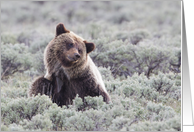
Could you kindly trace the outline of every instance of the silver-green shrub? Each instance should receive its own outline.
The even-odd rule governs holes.
[[[48,107],[52,105],[52,103],[51,99],[44,95],[42,96],[39,95],[35,97],[30,97],[28,98],[24,97],[13,99],[9,102],[2,103],[1,106],[1,117],[3,118],[3,122],[7,125],[13,123],[17,123],[17,125],[20,121],[21,120],[26,119],[31,120],[33,116],[34,116],[37,114],[41,114],[45,111],[43,110],[50,108]]]
[[[22,72],[31,68],[33,62],[32,61],[32,56],[30,52],[29,54],[28,48],[24,43],[20,44],[16,43],[17,44],[8,44],[2,43],[1,46],[1,63],[2,65],[1,78],[5,78],[17,72]]]
[[[99,1],[91,2],[77,1],[59,2],[35,1],[37,2],[26,1],[19,2],[1,1],[1,123],[1,130],[4,131],[102,131],[181,131],[181,26],[180,2],[172,1],[147,1],[139,3],[139,1],[109,1],[105,2]],[[102,97],[94,97],[86,96],[83,101],[78,94],[73,101],[72,105],[60,107],[53,103],[49,97],[45,95],[32,97],[28,97],[27,93],[34,78],[45,73],[43,58],[44,49],[55,36],[55,31],[56,25],[60,22],[64,23],[66,28],[81,36],[89,42],[93,42],[96,46],[94,51],[90,55],[100,72],[106,88],[112,99],[112,103],[108,104],[104,103]]]

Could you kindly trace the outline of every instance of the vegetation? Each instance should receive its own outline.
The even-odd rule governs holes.
[[[2,1],[1,4],[1,130],[4,131],[53,131],[57,130],[70,131],[151,131],[181,131],[181,21],[180,2],[172,1],[167,1],[161,2],[157,1],[143,2],[137,1],[105,2],[25,2]],[[55,35],[55,26],[61,21],[70,30],[83,37],[88,41],[95,43],[96,49],[90,55],[101,73],[106,87],[112,99],[112,103],[108,104],[104,103],[102,97],[85,97],[85,102],[78,96],[74,99],[73,104],[68,106],[59,107],[46,95],[32,97],[28,97],[28,91],[32,82],[37,76],[46,74],[43,62],[43,54],[45,48]]]

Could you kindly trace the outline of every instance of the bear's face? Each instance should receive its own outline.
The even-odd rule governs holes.
[[[73,33],[73,32],[66,30],[64,26],[60,24],[58,24],[56,31],[56,36],[54,40],[54,42],[56,46],[56,55],[60,62],[62,63],[63,67],[67,67],[66,68],[81,64],[81,63],[85,62],[87,58],[87,54],[94,50],[95,46],[93,43],[89,43],[82,38]]]

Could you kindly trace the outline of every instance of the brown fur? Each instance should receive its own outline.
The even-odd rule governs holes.
[[[59,24],[56,29],[56,36],[48,45],[45,50],[44,57],[44,61],[45,67],[47,71],[46,75],[44,77],[40,77],[33,82],[30,92],[30,97],[32,94],[36,95],[39,93],[49,95],[53,97],[53,102],[56,102],[59,106],[71,104],[77,93],[83,100],[85,96],[97,96],[102,95],[104,99],[107,103],[111,101],[110,97],[105,88],[100,74],[96,67],[91,59],[88,54],[95,49],[95,45],[84,40],[80,37],[73,33],[66,30],[62,24]]]
[[[59,23],[56,28],[56,36],[60,36],[58,35],[65,33],[69,33],[70,31],[66,29],[62,23]]]
[[[59,29],[59,28],[60,23],[57,27],[57,29],[61,31],[65,31],[65,33],[61,34],[58,35],[60,36],[56,36],[48,45],[45,50],[44,55],[44,61],[45,67],[47,71],[45,78],[52,81],[52,74],[58,71],[61,67],[63,64],[63,67],[67,68],[69,67],[76,66],[77,64],[85,62],[86,57],[85,56],[95,48],[95,45],[92,43],[88,43],[87,41],[83,41],[83,39],[70,32],[66,32],[66,29]],[[75,58],[74,54],[78,54],[82,57],[80,59],[79,57],[79,62],[74,61]],[[71,44],[72,44],[74,48],[70,48]],[[56,32],[58,32],[57,30]]]
[[[45,94],[50,96],[48,97],[52,97],[53,95],[53,89],[54,91],[53,87],[54,85],[48,80],[41,76],[37,78],[36,78],[34,82],[32,83],[31,88],[29,92],[29,96],[36,95],[39,93],[41,94],[39,95]]]

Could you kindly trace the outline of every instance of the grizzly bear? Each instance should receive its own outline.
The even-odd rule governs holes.
[[[44,53],[44,62],[46,70],[46,74],[36,79],[32,84],[29,94],[30,96],[39,94],[44,94],[48,95],[52,98],[53,102],[57,103],[59,106],[72,104],[72,100],[76,97],[77,93],[84,101],[84,96],[98,96],[102,95],[104,101],[107,103],[111,102],[111,99],[106,89],[104,84],[100,73],[90,57],[89,54],[91,52],[95,49],[95,44],[88,42],[71,31],[67,30],[62,23],[59,23],[56,28],[56,36],[47,46]]]

